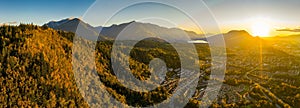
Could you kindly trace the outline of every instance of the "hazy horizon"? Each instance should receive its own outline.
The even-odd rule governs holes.
[[[298,30],[300,25],[298,19],[300,19],[300,15],[296,14],[299,9],[300,1],[296,0],[283,1],[279,0],[251,0],[247,1],[231,0],[204,0],[205,3],[211,11],[219,25],[221,32],[225,33],[232,30],[245,30],[254,35],[259,35],[259,34],[267,36],[287,35],[298,34]],[[106,1],[100,1],[88,0],[83,2],[79,0],[75,0],[71,2],[65,0],[43,1],[31,0],[27,1],[17,0],[12,1],[0,1],[0,14],[5,15],[5,16],[0,18],[0,24],[9,23],[33,23],[38,25],[42,25],[50,21],[55,21],[70,17],[83,17],[86,11],[88,11],[91,5],[96,2],[101,2],[105,8],[109,8],[109,6],[119,6],[124,2]],[[183,18],[175,18],[177,14],[170,14],[168,18],[176,21],[177,25],[172,24],[164,21],[153,20],[133,19],[131,13],[142,11],[144,10],[144,8],[138,9],[128,7],[121,19],[117,18],[116,17],[115,22],[110,22],[105,25],[98,25],[106,21],[103,19],[97,19],[85,21],[93,26],[108,26],[114,24],[120,24],[134,20],[147,23],[148,22],[170,28],[176,27],[191,31],[196,31],[199,35],[202,32],[194,23]],[[165,11],[173,11],[163,6],[158,5],[151,11],[160,14],[164,14]],[[264,33],[256,33],[260,31],[253,30],[254,26],[264,26],[265,30]],[[109,13],[115,13],[108,9],[109,10],[99,10],[100,14],[106,15]],[[183,2],[181,3],[187,4],[196,9],[198,9],[197,4]],[[215,31],[207,31],[210,33],[215,33]],[[138,18],[141,16],[133,16]]]
[[[176,27],[169,27],[162,25],[161,25],[157,23],[150,22],[146,22],[133,20],[131,21],[116,23],[109,25],[98,25],[94,26],[92,25],[90,26],[97,27],[109,27],[114,25],[118,25],[131,22],[134,21],[141,23],[147,24],[146,23],[157,25],[161,27],[168,28],[168,29],[177,28],[182,30],[194,32],[199,35],[206,35],[202,33],[199,33],[199,32],[188,29]],[[62,20],[69,19],[77,18],[81,20],[86,23],[84,20],[79,17],[75,17],[71,16],[73,17],[67,17],[57,20],[53,20],[43,23],[39,25],[40,24],[36,24],[32,22],[31,23],[27,22],[28,23],[18,22],[8,22],[0,24],[0,26],[7,25],[11,25],[28,24],[32,24],[36,25],[41,26],[48,23],[52,21],[57,22]],[[223,31],[222,34],[225,34],[231,31],[245,31],[247,32],[254,37],[258,36],[256,35],[251,34],[251,31],[249,31],[245,29],[231,29],[227,31]],[[273,35],[267,36],[265,37],[270,37],[283,36],[283,37],[286,36],[300,35],[300,33],[296,34],[292,34],[278,35]],[[213,33],[207,33],[209,34],[205,34],[207,35],[218,35]],[[89,24],[88,22],[87,24]],[[262,36],[264,37],[266,36]]]

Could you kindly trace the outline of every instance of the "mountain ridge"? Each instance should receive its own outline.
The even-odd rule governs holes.
[[[196,40],[194,41],[201,40],[208,41],[213,45],[220,46],[224,46],[219,41],[225,41],[226,47],[233,47],[248,46],[256,43],[259,37],[255,37],[250,34],[245,30],[232,30],[226,33],[214,35],[207,37],[203,34],[198,34],[192,31],[188,31],[177,28],[168,28],[153,24],[149,23],[144,23],[133,21],[128,22],[119,24],[114,24],[110,26],[105,27],[101,26],[94,27],[85,22],[78,18],[69,18],[58,21],[52,21],[46,24],[45,25],[56,30],[61,30],[65,31],[74,32],[74,34],[77,30],[81,30],[78,35],[86,35],[86,37],[95,36],[95,37],[100,35],[102,38],[99,40],[115,40],[120,34],[124,39],[131,40],[135,40],[138,38],[143,38],[152,37],[152,41],[155,38],[163,39],[168,40],[172,40],[169,42],[186,42]],[[190,36],[191,40],[187,40],[186,36]]]
[[[178,28],[168,28],[153,24],[149,23],[144,23],[133,21],[125,23],[118,24],[114,24],[110,26],[106,27],[102,26],[98,26],[94,27],[89,24],[78,18],[69,18],[58,21],[51,21],[45,24],[43,25],[45,25],[56,30],[60,30],[72,32],[76,32],[78,28],[76,27],[81,27],[80,31],[81,30],[89,32],[84,34],[84,35],[95,36],[97,36],[101,30],[100,34],[110,39],[114,39],[124,30],[129,26],[131,26],[135,28],[130,29],[139,33],[135,34],[138,36],[142,36],[167,37],[172,37],[179,38],[176,40],[180,40],[185,38],[181,35],[186,35],[193,39],[203,37],[205,36],[202,34],[198,34],[192,31],[183,30]]]

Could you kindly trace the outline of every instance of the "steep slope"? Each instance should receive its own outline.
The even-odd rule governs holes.
[[[1,50],[0,69],[0,107],[28,107],[32,106],[47,107],[74,107],[78,106],[87,107],[87,105],[79,93],[74,81],[71,62],[71,50],[73,33],[58,31],[44,27],[40,27],[32,25],[25,25],[21,24],[20,26],[6,26],[0,27],[0,46]]]
[[[96,33],[94,29],[95,28],[89,25],[90,24],[85,23],[79,19],[77,18],[67,18],[69,19],[64,19],[60,21],[52,21],[44,25],[48,25],[47,26],[56,30],[61,30],[66,31],[73,32],[75,33],[77,29],[77,25],[78,27],[79,25],[85,27],[86,30],[91,32],[95,32]]]
[[[95,39],[93,38],[99,36],[99,39],[102,40],[106,40],[108,39],[104,37],[106,36],[99,35],[99,30],[97,30],[92,26],[84,22],[80,19],[76,18],[69,18],[59,21],[52,21],[44,25],[57,30],[61,30],[75,33],[77,30],[77,35],[82,36],[84,36],[86,38]]]

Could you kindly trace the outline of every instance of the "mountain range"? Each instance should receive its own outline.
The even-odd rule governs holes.
[[[99,27],[94,27],[78,18],[68,18],[58,21],[52,21],[46,24],[45,25],[56,30],[60,30],[72,32],[77,33],[77,35],[89,37],[93,37],[101,36],[100,40],[112,40],[117,39],[118,35],[122,35],[123,39],[134,40],[138,38],[149,37],[160,37],[160,38],[172,40],[171,42],[185,42],[190,41],[185,38],[185,36],[189,36],[191,40],[201,40],[208,41],[211,43],[215,43],[215,45],[223,45],[218,42],[221,41],[223,35],[224,40],[227,47],[233,47],[242,45],[245,46],[253,44],[257,42],[257,39],[261,39],[258,37],[254,37],[244,30],[232,30],[227,33],[215,35],[205,38],[205,35],[196,33],[192,31],[188,31],[177,28],[168,28],[153,24],[149,23],[144,23],[133,21],[127,23],[123,23],[118,25],[114,24],[108,27],[98,26]],[[99,36],[100,30],[101,32]]]
[[[198,38],[200,37],[204,37],[204,35],[198,34],[192,31],[188,31],[176,28],[167,28],[152,24],[148,23],[142,23],[134,21],[117,25],[115,24],[112,25],[108,27],[101,27],[103,26],[94,27],[78,18],[69,18],[58,21],[52,21],[46,24],[45,25],[56,30],[62,30],[66,31],[79,33],[83,32],[84,34],[81,35],[88,36],[97,36],[101,30],[100,35],[105,36],[106,39],[116,39],[116,36],[117,38],[119,34],[125,35],[126,34],[131,35],[127,38],[128,40],[131,36],[133,40],[137,37],[162,37],[166,38],[170,37],[174,38],[175,36],[176,41],[184,40],[184,35],[188,36],[192,39]],[[77,32],[75,31],[78,30]]]

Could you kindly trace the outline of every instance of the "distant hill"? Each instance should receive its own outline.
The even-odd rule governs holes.
[[[243,46],[247,47],[248,46],[258,45],[257,44],[259,39],[260,39],[259,37],[255,37],[249,34],[247,31],[243,30],[234,30],[229,32],[225,34],[224,35],[224,39],[227,47]]]
[[[132,21],[132,22],[120,24],[121,25],[113,25],[109,27],[102,27],[101,35],[102,34],[108,36],[112,38],[116,38],[119,34],[121,32],[124,30],[132,31],[132,32],[128,32],[128,36],[133,34],[136,35],[131,37],[135,38],[137,36],[150,36],[157,37],[174,38],[174,37],[179,41],[184,39],[183,35],[186,35],[193,39],[196,38],[202,37],[201,35],[194,33],[196,32],[187,31],[176,28],[167,28],[152,24],[148,23],[143,23]],[[126,32],[123,34],[127,34]],[[133,31],[135,33],[132,33]],[[127,27],[129,28],[126,28]]]
[[[248,31],[242,30],[232,30],[227,33],[211,36],[207,38],[197,39],[199,40],[203,40],[211,42],[209,43],[214,43],[214,45],[219,46],[223,45],[219,43],[221,41],[225,41],[226,47],[230,48],[237,47],[242,47],[253,46],[257,45],[257,43],[262,39],[258,37],[254,37],[247,32]]]
[[[69,19],[64,19],[60,21],[52,21],[44,25],[57,30],[60,30],[72,32],[76,32],[78,26],[81,31],[79,35],[90,36],[97,36],[97,35],[101,29],[101,33],[99,33],[107,39],[115,39],[123,30],[127,31],[121,34],[124,35],[131,35],[126,39],[131,40],[135,40],[137,36],[138,37],[144,37],[148,36],[157,37],[163,37],[168,39],[172,39],[175,41],[184,41],[186,42],[188,40],[184,40],[184,35],[186,35],[193,39],[204,37],[204,36],[191,31],[186,31],[181,29],[175,28],[167,28],[159,26],[154,24],[146,23],[135,22],[135,21],[130,22],[117,25],[115,24],[111,26],[107,27],[101,27],[103,26],[95,27],[94,27],[77,18],[67,18]]]

